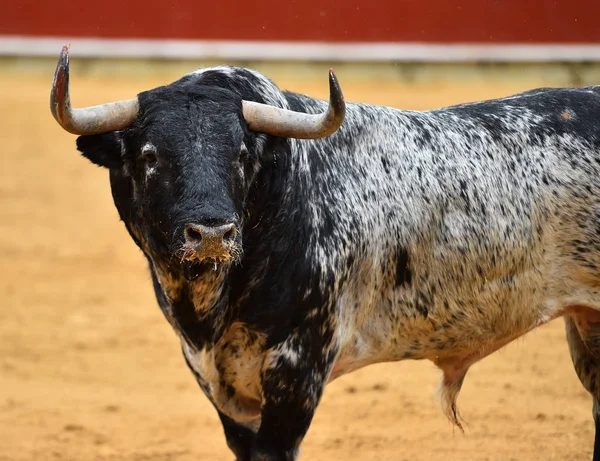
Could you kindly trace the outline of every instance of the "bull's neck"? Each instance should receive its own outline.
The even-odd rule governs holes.
[[[215,270],[208,270],[194,281],[189,281],[180,276],[175,276],[166,271],[162,271],[151,263],[151,269],[156,297],[163,313],[171,325],[186,341],[190,347],[197,350],[214,343],[221,337],[227,325],[228,311],[228,291],[226,281],[229,269],[225,267],[220,267]]]

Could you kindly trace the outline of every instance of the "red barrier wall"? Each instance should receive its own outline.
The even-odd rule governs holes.
[[[173,39],[358,42],[505,43],[600,43],[600,0],[369,0],[214,0],[210,1],[196,0],[104,0],[97,2],[66,0],[18,0],[3,6],[0,16],[0,35],[124,38],[169,38]]]

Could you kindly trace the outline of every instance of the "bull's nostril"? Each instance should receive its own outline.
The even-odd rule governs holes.
[[[227,231],[223,234],[223,240],[226,241],[232,241],[234,238],[235,231],[233,227]]]
[[[186,227],[185,232],[186,240],[191,243],[195,243],[196,244],[201,242],[202,238],[202,233],[192,227]]]

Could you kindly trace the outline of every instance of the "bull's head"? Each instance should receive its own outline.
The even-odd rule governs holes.
[[[197,78],[185,77],[172,84],[141,93],[133,99],[73,110],[70,103],[68,48],[64,47],[58,63],[51,95],[51,110],[58,123],[70,133],[81,135],[77,140],[77,148],[95,164],[109,168],[113,198],[120,214],[134,240],[152,259],[168,265],[170,271],[181,271],[189,280],[197,277],[205,267],[239,259],[241,252],[241,231],[244,203],[261,163],[258,137],[268,135],[283,138],[313,139],[327,136],[335,132],[343,122],[345,111],[343,95],[332,71],[329,75],[330,101],[327,111],[321,114],[306,114],[243,99],[239,92],[217,82],[199,84]]]

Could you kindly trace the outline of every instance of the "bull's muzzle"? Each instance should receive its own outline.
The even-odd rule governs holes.
[[[191,261],[194,260],[205,261],[224,262],[237,257],[237,241],[236,237],[239,232],[237,226],[233,223],[213,226],[193,223],[189,223],[184,226],[185,250],[184,259]]]

